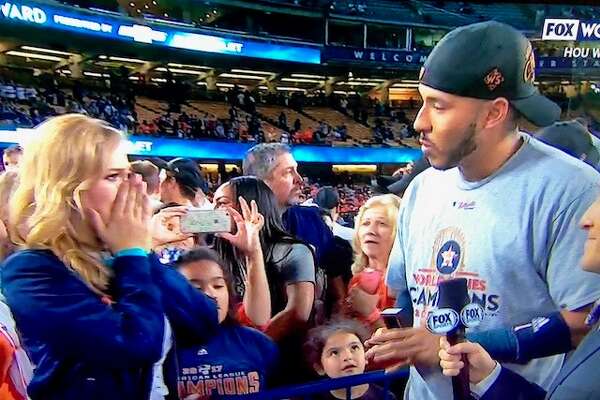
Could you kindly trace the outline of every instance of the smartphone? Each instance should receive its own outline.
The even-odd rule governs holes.
[[[181,217],[181,232],[186,233],[206,233],[229,232],[231,231],[231,218],[229,214],[226,210],[207,210],[189,209],[187,214]]]
[[[399,328],[403,328],[402,317],[403,308],[387,308],[381,312],[381,316],[383,319],[387,329]]]

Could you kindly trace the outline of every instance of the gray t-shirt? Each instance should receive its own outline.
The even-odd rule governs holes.
[[[287,298],[286,289],[287,285],[302,282],[310,282],[315,283],[315,265],[313,255],[308,246],[300,243],[279,243],[274,246],[270,260],[273,261],[266,266],[267,276],[271,290],[272,315],[274,315],[284,309],[287,303]]]
[[[573,310],[594,302],[600,295],[600,276],[581,270],[579,264],[587,234],[577,226],[580,218],[599,193],[600,175],[586,164],[523,134],[523,145],[497,172],[482,181],[470,182],[464,180],[458,168],[441,171],[430,168],[419,175],[407,189],[400,208],[396,240],[392,252],[386,280],[389,286],[400,293],[409,291],[413,304],[414,326],[423,325],[429,311],[436,307],[438,278],[468,278],[470,297],[484,307],[486,316],[478,330],[515,326],[529,322],[532,318],[562,309]],[[408,399],[452,399],[451,381],[441,375],[439,367],[431,370],[421,370],[411,367]],[[535,360],[525,365],[506,365],[546,389],[559,371],[564,354]]]

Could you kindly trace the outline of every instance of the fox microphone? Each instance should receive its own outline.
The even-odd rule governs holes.
[[[441,281],[438,286],[438,308],[430,313],[427,319],[427,326],[430,331],[437,334],[445,334],[451,346],[465,341],[465,329],[477,326],[483,318],[483,309],[480,305],[470,302],[467,286],[467,280],[463,278]],[[453,395],[455,400],[466,400],[470,398],[469,366],[467,357],[463,354],[462,359],[464,365],[458,376],[452,378]]]

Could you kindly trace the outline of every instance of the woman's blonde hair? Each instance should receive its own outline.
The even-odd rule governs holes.
[[[8,206],[18,184],[18,173],[15,171],[7,171],[0,175],[0,220],[7,225],[9,213]]]
[[[43,249],[50,250],[75,272],[96,292],[100,294],[105,293],[110,277],[109,269],[104,266],[100,253],[104,249],[91,227],[85,222],[81,206],[80,191],[86,189],[85,185],[99,178],[108,165],[112,153],[121,142],[121,134],[105,122],[78,114],[68,114],[50,119],[37,127],[37,137],[26,146],[20,170],[20,182],[14,195],[10,210],[10,232],[13,242],[26,248]]]
[[[358,234],[358,231],[361,225],[366,211],[373,208],[380,207],[385,208],[388,222],[392,228],[392,239],[395,240],[398,214],[401,199],[397,196],[393,194],[386,194],[370,198],[360,209],[355,220],[355,231],[352,244],[354,252],[354,261],[351,267],[352,273],[356,274],[360,272],[368,266],[368,259],[366,255],[362,250]]]
[[[8,237],[6,236],[9,224],[9,213],[8,206],[11,202],[12,197],[18,184],[18,173],[15,171],[7,171],[0,175],[0,222],[2,226],[0,229],[1,233],[0,242],[0,261],[5,259],[14,250],[14,246]]]

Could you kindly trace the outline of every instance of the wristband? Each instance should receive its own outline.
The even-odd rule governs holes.
[[[468,332],[466,336],[469,341],[478,343],[489,353],[492,358],[502,362],[515,362],[518,354],[518,345],[517,338],[512,329],[513,328],[499,328],[490,330],[477,332]]]
[[[572,348],[570,329],[563,318],[559,311],[547,316],[534,318],[530,323],[520,326],[514,328],[514,332],[518,342],[517,363],[526,363],[532,359],[546,357],[569,352]]]
[[[126,256],[144,256],[144,257],[148,255],[148,252],[144,249],[140,247],[131,247],[133,248],[128,248],[122,249],[118,251],[114,254],[114,258]]]
[[[556,312],[547,316],[534,318],[530,323],[512,328],[501,328],[487,331],[467,333],[467,340],[481,344],[494,359],[504,362],[520,363],[524,364],[535,358],[541,358],[553,355],[565,353],[572,349],[570,330],[560,313]]]

